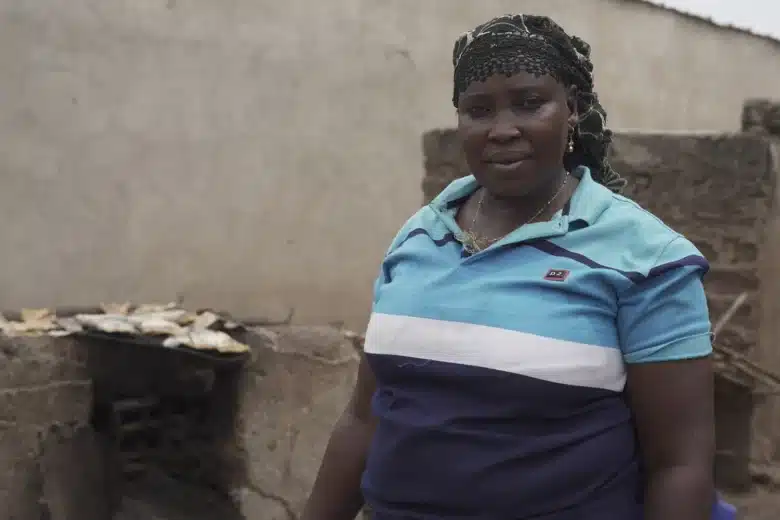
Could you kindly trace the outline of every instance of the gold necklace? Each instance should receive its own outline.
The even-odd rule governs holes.
[[[469,254],[474,254],[483,250],[504,237],[504,236],[492,239],[485,239],[478,236],[474,230],[482,211],[482,207],[486,191],[483,189],[479,199],[476,210],[469,229],[464,231],[464,240],[462,240],[463,249]],[[549,207],[562,191],[566,185],[569,177],[569,172],[566,171],[562,182],[557,190],[549,200],[530,218],[518,227],[522,227],[532,222],[537,218]]]

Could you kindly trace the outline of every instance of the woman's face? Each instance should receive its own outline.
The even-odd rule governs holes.
[[[509,77],[499,74],[491,76],[484,82],[474,82],[459,96],[458,127],[468,165],[479,183],[495,196],[515,197],[527,195],[559,175],[563,168],[563,156],[567,146],[570,129],[576,122],[572,92],[567,89],[550,75],[538,76],[523,72]]]

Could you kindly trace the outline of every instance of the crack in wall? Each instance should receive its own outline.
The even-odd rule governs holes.
[[[250,481],[251,482],[245,482],[243,487],[247,490],[258,495],[262,498],[273,502],[279,506],[285,513],[287,520],[298,520],[298,516],[290,501],[279,495],[265,490],[260,486]]]

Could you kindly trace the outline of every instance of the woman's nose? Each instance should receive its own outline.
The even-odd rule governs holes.
[[[505,110],[497,113],[490,130],[488,137],[493,140],[498,141],[507,141],[512,140],[518,137],[522,134],[517,117],[510,111]]]

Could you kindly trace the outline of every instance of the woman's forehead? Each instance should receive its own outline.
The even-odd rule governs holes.
[[[463,97],[469,96],[492,95],[501,92],[518,91],[516,92],[531,91],[547,92],[564,91],[565,87],[559,81],[549,74],[536,74],[525,71],[519,71],[510,75],[499,73],[488,76],[485,81],[472,81],[462,93]]]

